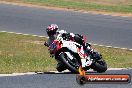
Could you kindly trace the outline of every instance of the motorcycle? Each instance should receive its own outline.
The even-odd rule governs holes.
[[[87,52],[89,51],[85,50],[83,46],[78,43],[71,40],[65,37],[65,38],[60,34],[59,33],[57,37],[49,47],[49,51],[52,57],[54,56],[56,60],[57,60],[65,65],[65,67],[69,70],[74,73],[79,73],[79,70],[78,70],[80,66],[84,69],[82,70],[88,71],[86,70],[92,69],[100,73],[105,72],[107,70],[107,66],[106,62],[102,59],[102,55],[97,52],[94,52],[94,51],[91,47],[90,45],[89,48],[92,49],[92,52]]]

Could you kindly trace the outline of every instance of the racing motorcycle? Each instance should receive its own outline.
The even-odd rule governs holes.
[[[56,60],[57,60],[65,65],[65,67],[69,70],[74,73],[79,73],[79,70],[78,70],[80,66],[84,69],[82,70],[88,71],[86,70],[93,69],[93,70],[98,72],[100,73],[105,72],[107,70],[107,66],[106,62],[102,59],[102,55],[97,52],[93,52],[95,51],[91,48],[91,46],[88,47],[93,51],[91,52],[87,52],[89,51],[85,50],[83,46],[78,43],[71,40],[65,37],[64,39],[60,33],[57,37],[49,47],[49,51],[52,57],[53,56],[54,56]]]

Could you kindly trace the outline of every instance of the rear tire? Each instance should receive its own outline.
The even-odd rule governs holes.
[[[58,63],[56,68],[58,72],[62,72],[62,71],[66,70],[66,65],[65,67],[62,63]]]

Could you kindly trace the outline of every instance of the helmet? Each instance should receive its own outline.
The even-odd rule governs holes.
[[[48,36],[52,36],[52,35],[56,34],[57,29],[58,31],[58,26],[56,24],[52,24],[48,26],[46,30]]]

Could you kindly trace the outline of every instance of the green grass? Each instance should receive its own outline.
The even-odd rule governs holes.
[[[100,0],[3,0],[6,1],[17,1],[21,2],[34,4],[47,6],[58,7],[72,9],[81,10],[92,11],[90,10],[99,11],[114,12],[129,13],[131,13],[132,11],[132,1],[130,0],[115,0],[117,1],[111,0],[102,0],[104,1]]]
[[[82,2],[71,0],[24,0],[22,1],[29,2],[30,2],[34,4],[39,4],[43,5],[54,6],[66,8],[76,9],[83,10],[91,10],[102,11],[117,12],[132,12],[132,6],[126,5],[118,5],[120,4],[116,5],[108,5],[100,4],[89,2],[90,3],[86,2]]]
[[[50,58],[46,47],[45,47],[40,43],[39,45],[38,41],[40,42],[44,42],[45,40],[45,38],[41,38],[29,36],[18,35],[14,34],[2,33],[0,33],[0,73],[5,73],[20,72],[37,71],[44,71],[55,70],[55,64],[56,62],[52,59],[54,58]]]
[[[117,49],[111,48],[102,47],[98,46],[94,46],[96,50],[97,49],[103,56],[103,57],[107,63],[108,65],[108,67],[117,68],[132,68],[132,51],[128,50]]]
[[[47,40],[46,38],[42,38],[38,37],[28,36],[13,34],[6,33],[0,32],[0,73],[4,73],[21,72],[44,71],[57,70],[55,69],[56,65],[56,61],[53,58],[49,57],[48,48],[44,46],[43,47],[43,42]],[[92,46],[95,48],[100,52],[102,53],[103,57],[106,61],[108,65],[108,67],[113,67],[117,68],[118,67],[132,68],[132,51],[126,50],[117,49],[102,47],[96,46]]]

